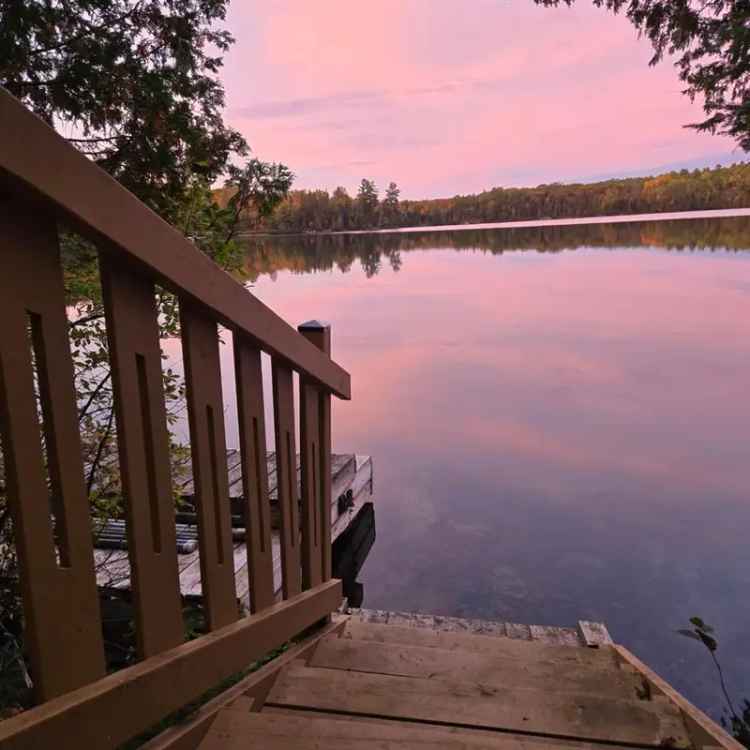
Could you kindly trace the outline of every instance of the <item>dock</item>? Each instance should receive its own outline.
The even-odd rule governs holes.
[[[353,454],[333,454],[331,460],[331,538],[334,545],[367,503],[372,503],[373,487],[373,463],[370,456]],[[181,596],[191,598],[202,598],[198,534],[194,512],[190,512],[193,498],[193,479],[189,476],[182,479],[178,489],[183,501],[181,511],[176,514],[178,525],[178,565]],[[116,520],[107,522],[96,537],[94,553],[97,575],[97,585],[104,590],[123,591],[130,589],[130,567],[127,549],[125,522]],[[249,612],[251,595],[248,580],[247,546],[245,542],[244,519],[240,513],[242,494],[242,482],[239,451],[231,450],[226,453],[230,495],[233,511],[234,572],[237,598],[244,610]],[[282,570],[278,507],[278,478],[275,452],[267,452],[268,481],[272,531],[274,588],[277,599],[281,599],[282,583]],[[297,482],[300,486],[300,456],[297,454]]]

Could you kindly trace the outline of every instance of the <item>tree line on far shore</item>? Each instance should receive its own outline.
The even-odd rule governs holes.
[[[496,188],[476,194],[424,200],[400,200],[400,188],[392,181],[381,196],[373,180],[363,179],[356,196],[352,196],[341,186],[330,193],[325,190],[294,190],[280,203],[272,215],[259,220],[249,219],[248,228],[258,231],[291,232],[337,231],[399,227],[583,217],[588,216],[750,207],[750,163],[741,162],[731,166],[669,172],[658,176],[616,179],[586,184],[547,184],[529,188]]]

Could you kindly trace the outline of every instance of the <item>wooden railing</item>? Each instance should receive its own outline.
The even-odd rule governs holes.
[[[350,398],[350,376],[330,359],[330,330],[316,321],[294,330],[102,170],[93,164],[0,88],[0,424],[7,490],[19,558],[26,645],[38,706],[0,724],[0,747],[114,748],[332,612],[341,602],[341,583],[330,579],[330,397]],[[94,243],[99,252],[113,382],[139,663],[106,677],[100,610],[93,563],[92,522],[85,488],[57,226],[68,226]],[[178,575],[168,436],[162,380],[155,284],[175,294],[179,300],[204,605],[209,633],[185,644]],[[235,590],[217,323],[228,328],[233,338],[252,614],[240,618]],[[283,601],[275,603],[260,352],[271,355],[281,531]],[[293,370],[300,374],[301,498],[297,497]]]

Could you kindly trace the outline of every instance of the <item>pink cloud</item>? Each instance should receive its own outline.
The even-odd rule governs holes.
[[[543,9],[526,0],[480,0],[468,6],[443,0],[392,0],[375,4],[325,0],[314,4],[283,2],[232,5],[227,25],[238,37],[223,74],[228,92],[228,120],[245,134],[256,152],[264,158],[284,160],[296,171],[299,187],[354,187],[362,176],[372,176],[381,184],[394,178],[408,197],[476,191],[500,184],[533,184],[544,181],[583,179],[598,175],[649,169],[679,162],[713,162],[733,149],[731,141],[683,129],[684,124],[701,118],[700,104],[689,102],[670,63],[648,68],[651,49],[624,17],[610,14],[580,1],[576,8]]]

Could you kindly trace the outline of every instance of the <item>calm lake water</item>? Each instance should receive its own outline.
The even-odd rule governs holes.
[[[247,268],[255,294],[291,323],[317,317],[332,322],[334,357],[352,374],[353,400],[333,407],[334,451],[367,453],[374,456],[377,540],[360,576],[367,607],[568,626],[580,619],[605,621],[616,641],[624,643],[693,700],[716,715],[720,707],[719,690],[709,657],[700,645],[674,633],[696,614],[716,626],[729,685],[736,698],[750,696],[750,436],[750,341],[750,218],[450,232],[256,239],[248,249]],[[235,438],[231,404],[227,417],[231,443]]]

